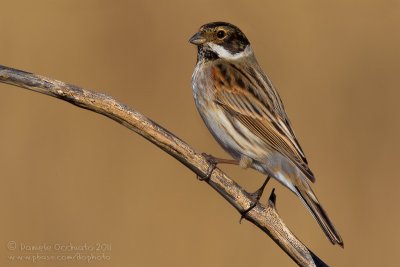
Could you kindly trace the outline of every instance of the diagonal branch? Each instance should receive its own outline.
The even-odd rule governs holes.
[[[3,66],[0,65],[0,82],[13,85],[61,99],[75,105],[109,117],[142,136],[172,156],[201,177],[205,177],[212,164],[201,154],[170,132],[135,110],[102,93],[88,90],[56,80]],[[285,225],[276,211],[274,203],[275,196],[272,192],[268,205],[264,205],[259,203],[249,212],[245,215],[246,219],[254,224],[271,237],[281,248],[288,255],[300,266],[328,266],[296,238]],[[206,182],[228,201],[233,207],[242,212],[249,208],[252,203],[252,199],[250,195],[217,167]]]

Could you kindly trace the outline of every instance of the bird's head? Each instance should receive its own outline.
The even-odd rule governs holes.
[[[241,30],[237,27],[229,23],[223,22],[213,22],[201,26],[198,32],[190,38],[189,42],[197,46],[199,50],[199,54],[213,59],[217,58],[232,59],[237,59],[251,53],[250,43]]]

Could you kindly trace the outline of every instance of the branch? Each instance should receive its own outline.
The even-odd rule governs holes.
[[[79,107],[107,116],[142,136],[178,160],[200,177],[205,177],[212,163],[207,161],[205,157],[173,134],[140,113],[105,94],[80,88],[76,86],[41,76],[0,65],[0,82],[16,86],[61,99]],[[281,248],[288,255],[300,266],[328,266],[296,238],[286,226],[279,216],[275,208],[275,196],[272,192],[269,202],[265,205],[259,203],[244,217],[271,237]],[[221,195],[238,211],[242,212],[249,208],[253,201],[249,193],[244,190],[217,167],[212,173],[211,178],[205,181]]]

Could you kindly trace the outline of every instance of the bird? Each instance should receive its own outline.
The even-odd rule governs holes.
[[[343,246],[343,240],[317,198],[310,185],[315,182],[315,177],[309,166],[305,155],[295,134],[280,97],[276,89],[257,61],[249,41],[243,32],[235,25],[225,22],[213,22],[202,25],[189,41],[197,47],[197,62],[192,77],[192,89],[195,103],[198,111],[206,126],[218,143],[231,155],[233,159],[221,159],[207,155],[215,164],[224,163],[230,163],[237,164],[244,168],[252,168],[267,176],[263,185],[256,193],[256,204],[259,200],[266,184],[271,176],[298,196],[314,217],[331,243]]]

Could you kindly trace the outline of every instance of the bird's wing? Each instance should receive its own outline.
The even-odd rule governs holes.
[[[248,67],[239,66],[234,63],[218,63],[213,66],[210,73],[213,77],[215,91],[216,103],[221,106],[273,149],[287,157],[300,168],[310,181],[314,182],[315,178],[307,163],[305,156],[296,138],[286,114],[279,96],[268,79],[263,73],[257,74],[257,70],[252,69]]]

